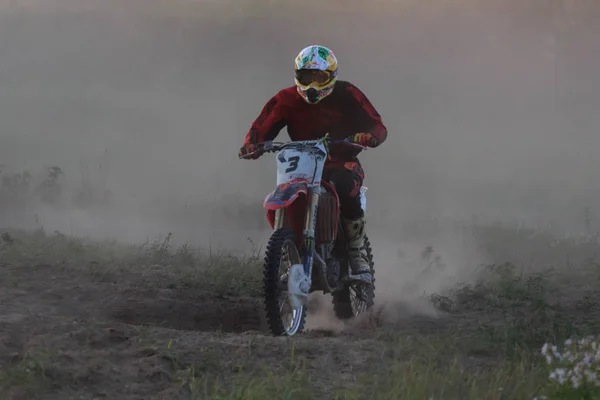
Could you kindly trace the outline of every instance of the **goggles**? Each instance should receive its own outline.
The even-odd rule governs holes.
[[[330,73],[326,71],[309,69],[302,69],[297,71],[296,72],[296,78],[300,84],[306,86],[312,84],[310,83],[315,83],[319,85],[322,85],[326,83],[332,78]]]

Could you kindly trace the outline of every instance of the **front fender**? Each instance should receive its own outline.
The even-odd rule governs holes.
[[[307,182],[291,182],[280,185],[271,193],[265,198],[264,206],[267,210],[267,218],[271,227],[274,228],[275,214],[277,209],[286,209],[284,226],[289,226],[296,234],[297,245],[301,247],[303,240],[303,233],[305,213],[308,200],[308,192],[309,186]]]
[[[290,182],[281,184],[272,192],[266,196],[263,205],[265,209],[274,211],[282,208],[286,208],[299,198],[301,196],[307,197],[308,191],[308,183],[303,181],[299,182]]]

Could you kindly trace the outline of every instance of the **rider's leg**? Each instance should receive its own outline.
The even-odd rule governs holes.
[[[340,199],[340,208],[343,230],[347,240],[349,253],[352,278],[362,280],[370,283],[372,279],[368,257],[365,245],[365,217],[360,200],[360,191],[363,181],[363,176],[362,168],[356,163],[351,163],[350,168],[344,167],[327,169],[324,173],[324,178],[333,183]]]

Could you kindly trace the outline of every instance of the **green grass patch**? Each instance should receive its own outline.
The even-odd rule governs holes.
[[[111,241],[95,241],[90,239],[73,237],[57,232],[50,234],[41,229],[32,233],[15,230],[5,230],[0,241],[0,263],[12,265],[47,265],[52,267],[90,273],[101,281],[116,281],[130,275],[132,285],[172,289],[189,288],[224,294],[258,296],[260,289],[262,274],[262,256],[259,248],[247,255],[234,255],[225,251],[215,251],[188,245],[172,246],[170,233],[164,240],[149,242],[139,245],[126,245]]]

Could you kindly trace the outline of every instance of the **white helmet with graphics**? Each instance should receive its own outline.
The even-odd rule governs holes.
[[[295,81],[298,92],[307,103],[313,104],[317,103],[329,95],[333,91],[337,78],[338,65],[336,57],[331,50],[326,47],[318,45],[312,45],[303,49],[298,55],[295,60]]]

